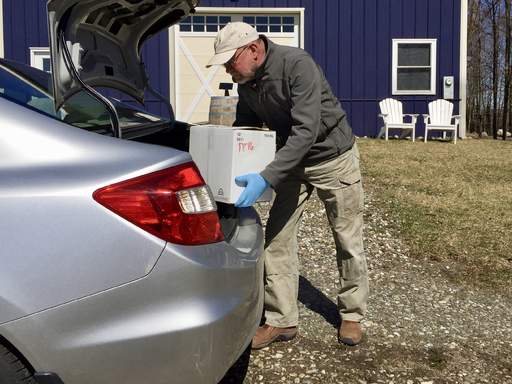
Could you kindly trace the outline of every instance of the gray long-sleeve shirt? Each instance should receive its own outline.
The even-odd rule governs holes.
[[[254,126],[261,127],[263,123],[276,132],[278,148],[275,158],[260,174],[275,188],[297,166],[305,166],[317,164],[331,159],[343,153],[351,148],[355,139],[344,112],[338,100],[334,95],[322,71],[309,54],[302,49],[278,45],[261,36],[267,47],[266,60],[258,70],[253,81],[240,85],[238,89],[239,97],[235,126]]]

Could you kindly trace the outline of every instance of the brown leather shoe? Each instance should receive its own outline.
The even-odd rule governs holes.
[[[274,342],[283,341],[287,341],[291,340],[296,337],[297,331],[297,327],[290,327],[284,328],[274,327],[266,324],[259,327],[255,335],[252,340],[252,349],[260,349],[265,347],[269,345]]]
[[[362,331],[361,326],[359,322],[344,320],[341,325],[338,332],[338,340],[339,342],[350,346],[354,346],[360,343],[362,339]]]

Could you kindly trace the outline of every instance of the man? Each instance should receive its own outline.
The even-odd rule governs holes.
[[[276,193],[267,224],[265,238],[265,324],[258,329],[252,344],[253,349],[263,348],[273,342],[291,340],[296,336],[298,321],[298,273],[297,236],[298,226],[306,203],[315,187],[319,197],[324,203],[336,246],[341,288],[338,295],[338,306],[342,320],[337,339],[346,345],[357,345],[363,337],[360,322],[365,314],[368,291],[367,270],[362,238],[363,220],[363,195],[359,165],[359,155],[353,134],[338,100],[333,94],[321,70],[304,50],[275,44],[246,23],[234,22],[227,25],[219,32],[215,42],[215,54],[207,65],[224,65],[238,87],[239,98],[235,126],[260,126],[264,124],[276,132],[278,148],[275,158],[260,174],[249,174],[236,177],[236,183],[245,187],[235,206],[246,207],[253,205],[269,185]]]

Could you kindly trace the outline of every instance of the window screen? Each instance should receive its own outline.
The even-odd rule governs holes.
[[[50,73],[51,71],[51,62],[50,58],[43,58],[42,61],[43,71]]]
[[[404,41],[395,40],[393,46],[394,51],[393,54],[393,90],[395,94],[430,94],[435,93],[435,40],[418,40],[416,43],[413,39],[403,40]]]

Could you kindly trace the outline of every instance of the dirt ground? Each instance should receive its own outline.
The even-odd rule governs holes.
[[[334,246],[322,204],[315,195],[309,203],[304,215],[301,231],[299,235],[301,270],[299,299],[300,313],[299,336],[288,343],[276,343],[265,349],[246,353],[231,370],[222,383],[301,383],[305,384],[320,383],[370,384],[375,383],[433,384],[450,383],[485,383],[506,384],[512,382],[512,299],[490,290],[480,290],[457,285],[449,277],[460,272],[453,268],[426,260],[412,259],[397,233],[394,219],[379,211],[370,187],[366,189],[365,237],[371,290],[367,317],[363,324],[366,335],[363,343],[355,347],[345,347],[337,343],[336,330],[340,322],[335,303],[338,276]],[[259,208],[264,219],[269,206],[264,205]]]

